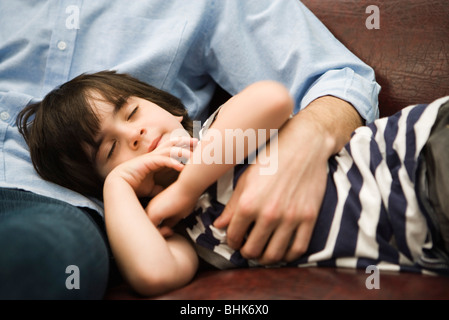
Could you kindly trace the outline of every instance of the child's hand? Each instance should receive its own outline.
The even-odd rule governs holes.
[[[143,197],[152,196],[160,192],[160,187],[157,187],[154,180],[154,174],[165,168],[170,168],[180,172],[184,166],[183,164],[176,160],[166,156],[149,153],[137,157],[122,163],[112,170],[107,177],[105,183],[114,183],[114,179],[122,179],[130,185],[138,197]]]
[[[161,191],[162,187],[157,185],[155,181],[155,174],[160,174],[162,175],[171,170],[181,171],[183,167],[182,161],[189,159],[191,152],[196,145],[197,140],[189,137],[178,137],[164,142],[153,151],[124,162],[113,169],[109,174],[107,180],[119,177],[127,182],[133,189],[138,197],[152,197]]]
[[[193,211],[198,198],[198,196],[189,193],[189,189],[188,186],[183,186],[178,180],[153,198],[145,209],[151,221],[157,226],[161,228],[161,231],[174,226],[177,222],[186,217]]]

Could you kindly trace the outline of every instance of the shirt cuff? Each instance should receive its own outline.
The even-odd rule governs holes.
[[[337,97],[352,104],[354,108],[358,111],[361,117],[368,123],[372,122],[379,117],[378,100],[378,95],[381,87],[373,80],[371,81],[357,74],[353,69],[347,67],[342,69],[328,71],[319,78],[309,89],[301,101],[300,109],[304,108],[317,98],[328,95]]]

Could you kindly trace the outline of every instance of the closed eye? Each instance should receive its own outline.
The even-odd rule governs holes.
[[[109,152],[107,156],[107,159],[110,159],[112,156],[116,147],[117,141],[114,141]]]
[[[130,114],[127,119],[128,120],[130,120],[134,114],[138,111],[139,106],[136,106]]]

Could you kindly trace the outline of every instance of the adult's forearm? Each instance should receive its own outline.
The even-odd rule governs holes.
[[[354,107],[348,102],[332,96],[323,96],[313,101],[304,109],[291,119],[285,131],[295,134],[294,131],[299,129],[299,126],[308,126],[312,134],[323,133],[324,142],[323,151],[327,152],[329,156],[338,152],[349,141],[351,134],[355,129],[363,124],[362,119]],[[304,129],[300,131],[304,134]]]

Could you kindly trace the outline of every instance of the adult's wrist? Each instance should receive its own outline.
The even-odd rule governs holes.
[[[348,102],[332,96],[323,96],[311,102],[305,109],[298,113],[303,123],[302,125],[306,124],[310,126],[312,131],[323,136],[323,151],[327,151],[329,155],[338,153],[343,146],[349,141],[352,133],[355,129],[363,124],[362,119],[356,109]]]

